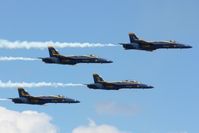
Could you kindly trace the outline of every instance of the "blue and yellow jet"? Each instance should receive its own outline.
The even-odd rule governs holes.
[[[99,58],[93,55],[77,56],[68,56],[60,55],[58,51],[56,51],[54,47],[50,46],[48,48],[50,57],[42,58],[41,56],[42,61],[46,63],[56,64],[71,65],[75,65],[79,63],[102,63],[100,64],[105,63],[112,63],[112,61],[101,58]]]
[[[154,87],[152,86],[141,83],[137,81],[128,81],[128,80],[116,82],[109,82],[105,81],[97,74],[93,74],[94,83],[92,84],[86,84],[88,88],[92,89],[96,89],[111,90],[116,90],[128,88],[131,89],[129,88],[136,89],[150,89]]]
[[[65,96],[56,95],[58,96],[32,96],[22,88],[18,88],[19,98],[8,98],[12,100],[12,102],[16,103],[17,104],[28,104],[39,105],[43,105],[49,103],[80,103],[80,101],[64,97]]]
[[[155,41],[151,42],[143,40],[141,40],[134,34],[136,33],[129,33],[129,35],[130,43],[120,43],[126,51],[127,50],[132,50],[130,49],[139,50],[152,51],[158,49],[176,49],[178,48],[183,49],[188,48],[192,48],[192,46],[187,45],[180,43],[175,42],[177,41]]]

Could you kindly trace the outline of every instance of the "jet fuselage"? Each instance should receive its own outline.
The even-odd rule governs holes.
[[[42,105],[48,103],[80,103],[80,101],[69,98],[67,98],[63,96],[58,95],[56,96],[36,96],[38,97],[32,96],[26,91],[22,88],[18,88],[18,92],[19,96],[18,98],[8,98],[12,100],[12,102],[16,103],[17,104],[27,104]]]
[[[36,104],[41,105],[49,103],[81,103],[77,100],[76,100],[68,98],[64,98],[58,97],[49,96],[35,97],[30,96],[28,97],[13,98],[9,98],[12,99],[13,102],[19,104]]]
[[[89,56],[64,56],[59,55],[55,57],[50,57],[42,58],[42,61],[46,63],[64,64],[73,65],[80,63],[111,63],[113,62],[102,58],[100,58]]]
[[[126,51],[127,50],[133,49],[137,50],[141,50],[152,51],[158,49],[174,49],[178,48],[183,49],[188,48],[192,48],[192,46],[187,45],[180,43],[178,43],[174,41],[155,41],[151,42],[139,39],[135,34],[136,33],[129,33],[129,35],[130,43],[120,43]]]
[[[112,90],[116,90],[129,88],[136,89],[150,89],[154,87],[152,86],[151,86],[144,84],[133,81],[129,81],[117,82],[103,82],[105,81],[91,84],[87,84],[87,87],[93,89],[97,89]]]
[[[181,43],[169,42],[160,41],[158,42],[148,42],[141,40],[137,40],[139,41],[136,41],[132,43],[120,43],[122,44],[124,49],[127,50],[131,49],[140,50],[152,51],[158,49],[174,49],[178,48],[182,49],[187,48],[192,48],[191,46],[182,44]]]
[[[48,49],[50,57],[42,58],[40,58],[43,62],[48,63],[57,64],[61,64],[74,65],[78,63],[111,63],[113,62],[102,58],[99,58],[93,55],[83,56],[66,56],[59,54],[59,53],[54,47],[50,46],[49,45]]]

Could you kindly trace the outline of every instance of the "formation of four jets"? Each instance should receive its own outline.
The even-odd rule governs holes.
[[[50,57],[42,58],[41,56],[40,58],[43,62],[47,63],[56,64],[61,64],[74,65],[80,63],[113,63],[112,61],[97,57],[93,55],[85,56],[68,56],[60,55],[58,51],[57,51],[51,46],[48,47]],[[168,49],[171,48],[192,48],[192,46],[186,45],[185,44],[177,43],[174,41],[160,41],[150,42],[138,39],[138,37],[133,33],[129,33],[130,43],[120,43],[124,48],[126,50],[132,49],[139,50],[152,51],[157,49],[164,48]],[[21,104],[33,104],[42,105],[48,103],[80,103],[80,101],[58,95],[56,96],[37,96],[39,97],[29,95],[23,88],[18,88],[19,97],[17,98],[10,98],[14,103]],[[91,89],[115,90],[116,90],[128,88],[137,89],[150,89],[154,87],[152,86],[141,83],[137,81],[128,81],[128,80],[117,82],[109,82],[105,81],[97,74],[93,74],[94,83],[90,84],[86,84],[87,87]]]

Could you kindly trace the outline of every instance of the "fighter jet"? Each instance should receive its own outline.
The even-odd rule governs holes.
[[[58,51],[57,51],[51,46],[48,47],[50,57],[42,58],[41,57],[39,58],[43,60],[42,61],[46,63],[61,64],[74,65],[78,63],[102,63],[100,64],[105,63],[111,63],[113,62],[102,58],[99,58],[93,55],[83,56],[66,56],[60,55]]]
[[[87,87],[91,89],[96,89],[111,90],[116,90],[128,88],[137,89],[150,89],[154,87],[152,86],[151,86],[144,84],[141,83],[136,81],[129,81],[127,80],[119,82],[109,82],[105,81],[97,74],[93,74],[94,83],[92,84],[87,84]]]
[[[182,49],[187,48],[192,48],[192,46],[187,45],[179,43],[178,43],[175,41],[169,40],[171,41],[157,41],[151,42],[139,39],[135,34],[136,33],[129,33],[130,43],[120,43],[126,51],[127,50],[132,49],[139,50],[152,51],[158,49],[174,49],[178,48]]]
[[[54,96],[32,96],[22,88],[18,88],[19,98],[8,98],[12,100],[12,102],[13,102],[17,104],[28,104],[39,105],[43,105],[49,103],[80,103],[80,101],[68,98],[65,97],[60,95]]]

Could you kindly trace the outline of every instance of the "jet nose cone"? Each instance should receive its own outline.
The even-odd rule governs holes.
[[[109,60],[110,61],[106,61],[106,63],[113,63],[113,61]]]
[[[146,89],[150,89],[155,88],[153,86],[149,85],[143,85],[143,88]]]
[[[80,103],[80,101],[78,100],[76,100],[75,103]]]
[[[101,63],[113,63],[113,61],[104,59],[101,59]]]
[[[154,88],[153,86],[149,85],[145,88],[151,89]]]
[[[192,48],[192,46],[188,45],[182,45],[182,48]]]

